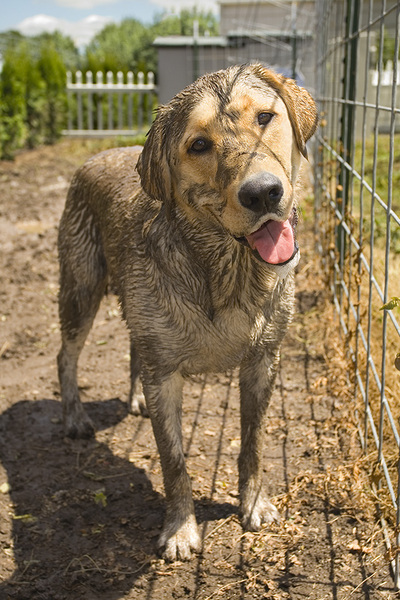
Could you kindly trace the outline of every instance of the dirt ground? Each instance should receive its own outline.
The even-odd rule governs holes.
[[[302,259],[297,277],[297,315],[284,344],[279,375],[266,426],[265,481],[281,515],[281,522],[258,533],[242,533],[237,514],[237,458],[240,443],[238,393],[236,373],[199,378],[186,385],[183,429],[188,468],[192,478],[197,516],[203,539],[203,551],[190,562],[167,564],[157,555],[156,544],[165,511],[160,466],[149,420],[127,414],[125,401],[128,393],[129,341],[113,294],[105,297],[80,362],[80,386],[87,409],[98,429],[95,441],[73,441],[63,437],[55,359],[59,344],[57,312],[58,271],[55,235],[73,170],[99,148],[95,143],[63,141],[60,145],[23,153],[13,162],[0,162],[0,458],[0,599],[25,600],[171,600],[250,599],[371,600],[396,597],[376,516],[368,490],[368,475],[358,443],[347,395],[345,372],[335,357],[335,338],[316,265],[308,210],[304,210],[300,233]]]

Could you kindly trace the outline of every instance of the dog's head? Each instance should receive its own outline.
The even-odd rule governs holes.
[[[147,138],[138,166],[143,188],[149,196],[167,203],[170,208],[177,203],[191,218],[204,219],[218,226],[239,242],[248,245],[259,258],[268,263],[277,265],[288,262],[296,252],[293,229],[295,224],[294,187],[302,157],[306,155],[306,143],[317,127],[317,113],[314,101],[306,90],[297,86],[295,82],[258,65],[233,67],[204,76],[181,92],[168,104],[160,108]]]

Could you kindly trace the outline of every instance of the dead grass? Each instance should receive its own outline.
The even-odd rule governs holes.
[[[396,511],[382,467],[381,455],[385,461],[389,478],[396,494],[397,490],[399,453],[392,424],[389,418],[390,413],[396,428],[400,418],[400,376],[394,365],[396,355],[400,350],[400,340],[393,325],[381,309],[383,303],[370,279],[366,269],[348,239],[344,240],[345,255],[341,265],[337,247],[337,230],[339,222],[334,216],[327,198],[322,200],[317,217],[323,231],[319,240],[324,249],[326,286],[331,287],[336,277],[337,285],[335,290],[340,314],[330,305],[327,309],[329,314],[323,320],[330,322],[326,345],[329,384],[333,393],[343,398],[350,408],[348,417],[361,434],[366,453],[358,462],[355,471],[363,483],[354,490],[365,509],[372,512],[377,510],[387,523],[391,548],[387,552],[386,559],[392,559],[398,552],[396,540]],[[386,267],[389,273],[388,297],[399,296],[400,257],[397,246],[397,233],[393,238],[387,264],[385,260],[385,243],[386,229],[382,226],[382,209],[378,210],[375,219],[375,233],[372,254],[369,239],[370,229],[365,212],[364,222],[360,228],[360,213],[357,198],[353,198],[352,210],[348,210],[346,220],[356,239],[361,240],[359,231],[363,231],[362,251],[368,263],[373,259],[373,276],[383,291]],[[388,185],[383,176],[383,171],[388,166],[382,155],[377,165],[378,171],[377,179],[378,191],[384,198]],[[380,381],[384,380],[384,397],[387,402],[387,409],[382,408],[382,394],[373,372],[372,361]],[[382,426],[380,455],[368,416],[373,422],[378,434]],[[356,376],[356,368],[363,387],[368,391],[368,402],[366,406]],[[330,172],[327,176],[326,185],[334,197],[335,185]],[[338,265],[348,292],[348,298],[344,292],[336,269]],[[371,164],[367,161],[366,177],[371,175]],[[332,251],[335,255],[335,262],[327,258]],[[365,335],[366,350],[359,330]],[[398,207],[398,195],[393,204]],[[384,319],[387,326],[384,330]],[[385,346],[386,358],[383,352]]]

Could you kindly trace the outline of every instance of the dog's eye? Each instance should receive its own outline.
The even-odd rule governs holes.
[[[203,138],[197,138],[192,144],[190,148],[190,150],[196,153],[200,153],[210,149],[211,147],[211,143],[210,141]]]
[[[274,115],[273,113],[265,112],[261,112],[258,116],[258,121],[259,125],[264,126],[266,126],[272,119]]]

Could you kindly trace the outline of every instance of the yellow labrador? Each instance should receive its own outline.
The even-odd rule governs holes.
[[[146,412],[138,397],[137,382],[140,377],[161,459],[167,504],[166,518],[160,541],[167,559],[186,559],[201,546],[191,493],[191,483],[185,467],[181,431],[182,389],[185,377],[202,372],[220,372],[240,365],[241,421],[242,440],[239,461],[240,506],[243,526],[254,531],[275,518],[276,510],[263,491],[261,458],[264,417],[274,384],[281,343],[293,311],[294,287],[293,269],[300,257],[295,237],[296,213],[296,180],[307,142],[318,124],[315,104],[308,92],[291,81],[258,65],[244,65],[203,76],[160,109],[143,148],[124,148],[107,151],[92,158],[77,172],[71,185],[59,230],[61,347],[58,360],[66,434],[73,437],[93,436],[93,426],[82,407],[77,386],[77,361],[110,277],[116,290],[131,337],[131,412]]]

